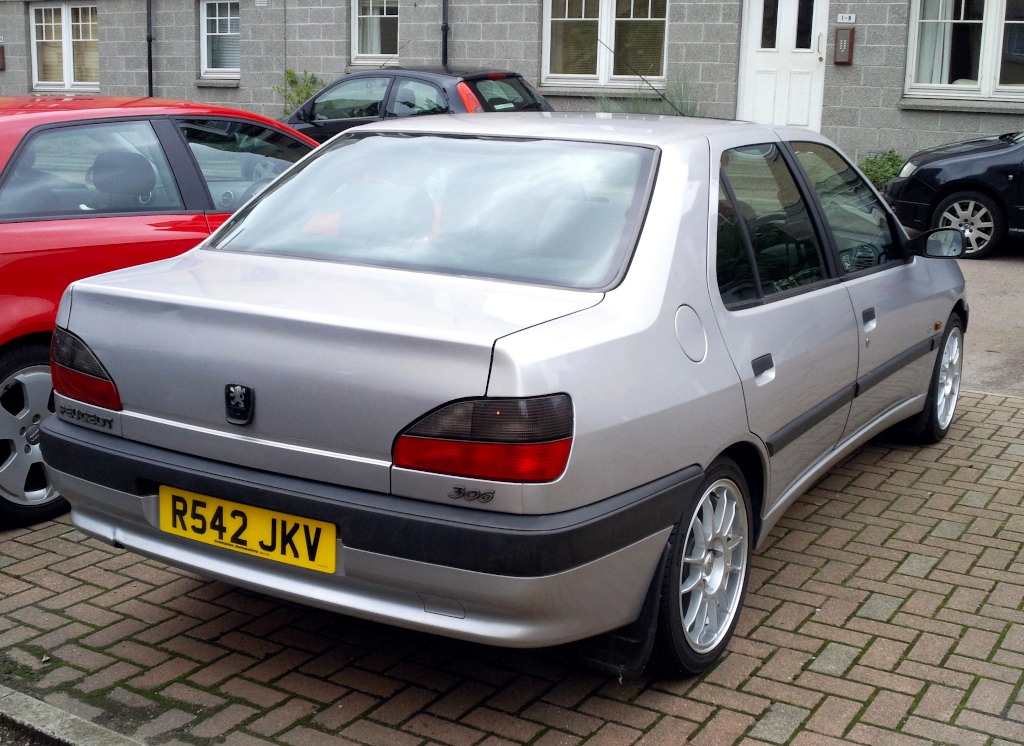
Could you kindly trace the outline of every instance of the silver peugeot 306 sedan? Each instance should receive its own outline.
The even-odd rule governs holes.
[[[426,117],[351,130],[300,161],[199,247],[180,257],[75,282],[62,298],[52,349],[56,414],[44,422],[42,452],[55,486],[70,500],[74,524],[88,535],[206,576],[344,614],[467,640],[517,648],[580,642],[583,655],[606,670],[634,673],[652,659],[683,675],[704,671],[723,653],[741,614],[752,556],[790,504],[828,469],[873,436],[895,424],[931,443],[947,434],[958,398],[968,309],[960,267],[961,233],[949,228],[909,238],[872,186],[828,140],[813,132],[692,118],[550,114]]]

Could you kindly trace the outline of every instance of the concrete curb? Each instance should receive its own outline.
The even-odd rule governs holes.
[[[141,746],[141,742],[100,726],[41,701],[0,685],[0,719],[5,719],[24,728],[44,735],[56,741],[73,746]]]

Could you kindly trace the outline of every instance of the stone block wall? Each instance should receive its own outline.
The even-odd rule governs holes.
[[[836,67],[829,61],[826,71],[822,132],[833,139],[858,160],[869,154],[894,150],[905,158],[917,150],[949,142],[1022,129],[1024,104],[984,105],[969,101],[924,101],[903,96],[906,77],[910,3],[906,0],[872,0],[857,2],[833,2],[827,43],[831,55],[837,13],[852,13],[856,15],[853,65]]]
[[[0,72],[0,95],[7,96],[24,94],[30,90],[32,82],[31,61],[29,46],[28,20],[25,3],[12,0],[0,0],[0,32],[5,50],[5,70]]]

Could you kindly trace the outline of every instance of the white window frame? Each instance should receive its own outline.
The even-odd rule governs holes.
[[[201,0],[199,11],[200,70],[201,78],[218,79],[232,79],[236,80],[240,78],[240,67],[211,67],[208,50],[208,24],[210,9],[217,9],[221,6],[228,5],[228,16],[224,17],[228,20],[229,28],[231,20],[235,20],[238,30],[237,34],[229,32],[215,34],[225,36],[238,35],[240,48],[240,9],[241,3],[236,0]],[[231,5],[237,6],[238,16],[231,15]],[[239,50],[239,63],[241,58],[241,54]],[[217,16],[218,20],[224,16]]]
[[[922,4],[928,2],[948,2],[955,8],[956,0],[911,0],[909,23],[908,51],[904,92],[907,97],[980,100],[1024,101],[1024,84],[1014,85],[1000,85],[998,81],[1002,54],[1006,0],[984,0],[984,16],[980,24],[982,28],[977,80],[957,83],[915,83],[922,34],[920,19]],[[949,51],[937,50],[944,58],[948,58]]]
[[[360,37],[361,25],[364,19],[368,21],[374,18],[391,17],[398,19],[400,15],[400,5],[399,0],[378,0],[387,8],[394,8],[396,12],[390,15],[380,16],[360,16],[360,0],[351,0],[350,6],[351,14],[351,59],[353,64],[382,65],[386,63],[398,64],[398,53],[361,53]],[[396,41],[397,49],[401,49],[401,22],[397,19]]]
[[[614,75],[615,24],[616,0],[599,0],[598,33],[596,75],[556,74],[551,72],[552,3],[563,3],[567,0],[543,0],[543,27],[541,84],[570,87],[591,87],[602,86],[622,88],[634,88],[638,85],[650,84],[657,88],[665,88],[668,41],[668,10],[671,0],[666,3],[665,36],[662,47],[661,75]]]
[[[30,34],[30,52],[33,81],[33,90],[46,91],[62,90],[95,92],[99,90],[99,81],[78,81],[74,79],[73,33],[72,8],[86,8],[98,13],[97,5],[89,3],[75,2],[42,2],[28,5]],[[37,49],[37,37],[36,10],[56,9],[60,11],[61,21],[60,20],[63,71],[62,82],[39,81],[39,63]],[[96,41],[98,51],[98,21],[97,19],[96,38],[87,41]]]

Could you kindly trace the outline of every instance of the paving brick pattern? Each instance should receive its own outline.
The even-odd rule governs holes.
[[[25,530],[0,532],[0,683],[114,730],[153,744],[421,746],[573,745],[740,744],[1024,744],[1024,400],[966,392],[949,438],[924,449],[881,439],[848,458],[791,507],[754,563],[746,609],[729,651],[718,666],[700,678],[617,681],[579,667],[567,650],[512,651],[435,638],[301,607],[205,580],[87,539],[64,519]]]

